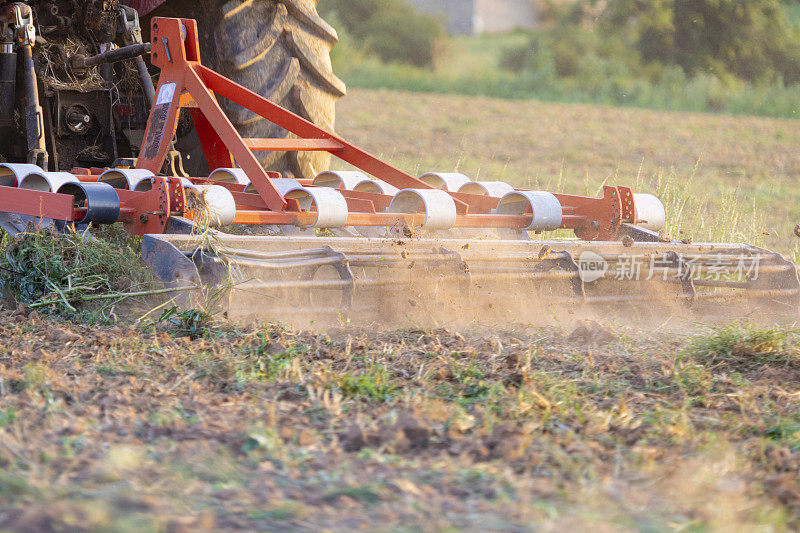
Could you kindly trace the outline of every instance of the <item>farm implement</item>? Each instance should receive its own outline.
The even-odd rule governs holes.
[[[600,198],[519,189],[501,181],[473,181],[461,174],[434,172],[415,177],[371,155],[338,136],[202,65],[195,20],[155,17],[151,21],[150,58],[160,71],[138,157],[111,168],[73,168],[68,172],[47,170],[32,163],[0,163],[0,221],[9,232],[23,231],[32,217],[53,222],[57,227],[121,223],[128,232],[143,236],[143,259],[169,288],[215,285],[230,279],[238,315],[280,319],[364,316],[374,320],[421,314],[445,318],[483,316],[533,317],[550,309],[569,309],[577,306],[629,304],[648,309],[652,302],[673,302],[696,310],[728,308],[733,300],[745,301],[744,307],[795,312],[800,292],[796,267],[779,254],[745,244],[675,242],[663,233],[665,210],[658,198],[620,186],[605,186]],[[351,170],[321,172],[313,178],[293,178],[265,170],[256,153],[326,152],[350,165]],[[190,117],[210,172],[202,178],[183,175],[171,159],[183,109]],[[243,138],[219,103],[236,104],[246,113],[275,125],[282,135],[269,138]],[[542,241],[537,236],[546,231],[570,237]]]

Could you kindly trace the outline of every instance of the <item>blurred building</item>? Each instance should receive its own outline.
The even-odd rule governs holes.
[[[533,0],[410,0],[411,3],[424,12],[440,16],[445,22],[449,32],[455,34],[501,33],[510,31],[517,28],[532,28],[537,26],[539,20],[538,13]]]

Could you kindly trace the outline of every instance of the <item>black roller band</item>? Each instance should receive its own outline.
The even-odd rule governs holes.
[[[66,183],[58,189],[57,193],[73,195],[76,207],[83,207],[85,202],[87,207],[87,211],[83,219],[74,221],[78,223],[111,224],[116,222],[119,217],[120,209],[120,200],[115,190],[111,185],[104,183]]]

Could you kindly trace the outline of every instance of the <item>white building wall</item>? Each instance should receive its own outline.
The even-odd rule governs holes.
[[[537,11],[532,0],[475,0],[475,8],[473,24],[473,32],[477,34],[484,33],[503,33],[519,28],[533,28],[537,26],[539,21]]]
[[[444,21],[448,32],[452,34],[469,34],[473,33],[473,29],[475,6],[475,0],[410,0],[411,4],[417,7],[420,11],[431,14],[440,18]]]
[[[455,34],[501,33],[510,31],[517,28],[532,28],[538,25],[538,13],[533,0],[411,0],[409,1],[421,11],[438,16],[445,22],[448,32]]]

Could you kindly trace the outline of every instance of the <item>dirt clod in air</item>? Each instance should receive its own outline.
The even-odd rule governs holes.
[[[538,257],[540,260],[545,258],[549,255],[551,251],[551,247],[548,245],[543,245],[538,254]]]

